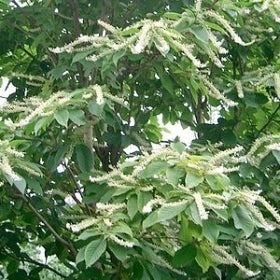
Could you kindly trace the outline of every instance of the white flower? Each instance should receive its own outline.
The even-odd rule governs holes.
[[[67,228],[72,230],[74,232],[78,232],[91,226],[98,223],[98,220],[94,218],[88,218],[90,219],[86,219],[77,224],[71,224],[67,223],[66,226]]]
[[[236,34],[234,30],[230,25],[226,19],[222,16],[213,11],[209,10],[204,12],[205,15],[215,18],[218,22],[222,24],[223,26],[227,31],[235,42],[243,46],[247,46],[253,43],[254,43],[254,41],[252,42],[246,43],[240,38],[238,34]]]
[[[127,241],[124,240],[119,238],[119,237],[112,235],[110,235],[109,238],[113,241],[121,246],[131,248],[134,246],[134,243]]]
[[[201,219],[203,220],[207,220],[208,218],[208,214],[205,209],[204,207],[200,193],[196,192],[198,193],[194,193],[193,196],[195,200],[196,205]]]
[[[97,85],[94,85],[93,88],[95,90],[96,96],[96,102],[99,106],[100,105],[104,103],[104,99],[103,92],[101,86]]]
[[[236,80],[235,82],[236,90],[237,88],[238,97],[240,98],[244,98],[244,94],[241,82],[240,80]]]
[[[280,77],[279,73],[274,73],[274,81],[275,91],[278,98],[280,99]]]

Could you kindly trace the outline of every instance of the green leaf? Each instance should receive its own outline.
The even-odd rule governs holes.
[[[139,32],[139,29],[134,27],[130,27],[128,28],[127,28],[120,32],[121,35],[124,36],[128,36]]]
[[[280,151],[276,150],[273,150],[272,153],[275,158],[277,161],[280,166]]]
[[[173,12],[168,12],[163,15],[163,16],[168,19],[175,20],[177,20],[181,18],[181,14]]]
[[[170,219],[178,215],[179,214],[186,208],[187,202],[183,204],[174,205],[170,205],[164,206],[157,210],[153,212],[143,221],[143,228],[147,228],[157,223],[165,221]]]
[[[98,117],[102,117],[103,113],[104,103],[100,105],[93,101],[91,101],[90,103],[89,101],[88,108],[89,112],[94,115]]]
[[[69,117],[72,122],[79,126],[82,125],[84,125],[86,123],[86,119],[85,116],[84,111],[80,110],[69,110]]]
[[[204,28],[200,26],[195,26],[190,29],[190,30],[196,37],[197,38],[201,41],[205,43],[207,43],[208,39],[208,34]]]
[[[29,188],[34,191],[34,192],[39,194],[42,195],[43,195],[43,191],[39,182],[36,180],[32,178],[26,178],[27,183]]]
[[[65,155],[67,151],[67,147],[65,146],[60,146],[56,152],[56,153],[49,156],[45,164],[46,168],[49,172],[54,172],[58,166],[64,158]]]
[[[249,211],[245,206],[241,204],[234,208],[232,212],[232,216],[234,223],[235,227],[238,229],[242,229],[244,232],[246,237],[248,237],[252,234],[254,230],[254,226],[253,221],[250,215],[249,216]]]
[[[207,220],[203,220],[202,225],[203,223],[203,233],[208,240],[212,242],[217,242],[217,241],[219,234],[219,230],[215,220],[210,218]]]
[[[216,175],[207,175],[206,178],[207,183],[208,183],[212,190],[216,191],[220,191],[228,189],[228,187],[230,183],[230,181],[228,177],[224,175],[214,174]]]
[[[59,124],[66,127],[67,129],[69,117],[69,113],[68,110],[64,110],[66,109],[58,111],[57,110],[54,114],[54,117]]]
[[[131,220],[133,219],[136,214],[138,210],[137,196],[133,195],[129,197],[127,203],[127,208],[128,214]]]
[[[81,60],[85,58],[90,55],[93,51],[92,50],[88,50],[90,51],[76,53],[74,56],[72,60],[72,64]]]
[[[206,256],[204,252],[203,252],[200,247],[200,250],[197,251],[197,255],[196,255],[195,259],[198,264],[202,269],[203,273],[207,272],[210,266],[209,260],[209,256]]]
[[[20,177],[16,180],[14,180],[14,183],[17,189],[23,194],[24,194],[26,187],[26,182],[24,178]]]
[[[156,71],[159,77],[163,87],[170,93],[173,94],[174,92],[174,83],[171,78],[167,73],[164,68],[163,69],[161,65],[155,65]]]
[[[169,167],[166,171],[167,182],[172,185],[174,186],[178,185],[179,179],[183,177],[185,173],[185,172],[182,168],[176,167]]]
[[[93,166],[93,155],[91,151],[90,151],[88,147],[82,144],[79,144],[75,146],[74,153],[73,155],[75,160],[78,165],[80,170],[83,172],[90,172]]]
[[[183,143],[179,142],[174,142],[176,143],[171,143],[170,147],[175,151],[179,152],[180,154],[184,152],[186,149],[186,147]]]
[[[53,120],[53,117],[51,116],[47,116],[49,117],[44,117],[39,119],[35,124],[34,129],[35,135],[38,135],[38,132],[41,130],[46,130],[46,129],[50,124]]]
[[[188,188],[192,188],[197,186],[201,183],[202,183],[204,179],[201,175],[193,173],[194,172],[187,172],[186,178],[185,179],[185,183]]]
[[[194,223],[199,224],[197,225],[202,225],[202,221],[196,205],[195,203],[192,203],[189,208],[190,212],[190,215]]]
[[[143,207],[151,200],[153,199],[153,197],[152,193],[148,192],[139,192],[137,196],[137,203],[138,211],[141,212],[142,212]]]
[[[173,258],[172,263],[176,268],[184,267],[189,265],[192,263],[196,256],[197,252],[196,248],[192,245],[194,244],[189,244],[176,251],[176,252]]]
[[[127,253],[128,249],[125,247],[113,242],[110,242],[108,248],[112,251],[116,258],[122,262],[124,262],[127,258],[128,257]]]
[[[84,261],[85,259],[85,251],[86,247],[82,247],[84,248],[79,249],[78,254],[76,256],[76,261],[75,259],[76,264],[80,264],[79,263]]]
[[[105,251],[106,249],[107,243],[105,239],[97,239],[99,240],[95,240],[91,241],[86,247],[85,250],[85,259],[86,267],[89,267],[97,262],[98,260]]]
[[[5,4],[8,5],[10,4],[11,0],[0,0],[0,2]]]
[[[130,236],[131,237],[133,237],[133,234],[131,229],[127,224],[123,223],[120,223],[116,225],[111,228],[110,229],[112,233],[124,233]]]
[[[143,179],[148,178],[152,178],[156,175],[163,171],[168,167],[168,163],[165,161],[156,161],[151,163],[145,168],[145,169],[138,174],[139,178]]]
[[[157,223],[158,221],[158,211],[155,211],[153,212],[144,220],[142,225],[144,230],[146,228],[147,228]]]
[[[123,49],[118,50],[120,51],[114,52],[113,57],[112,59],[115,66],[117,66],[118,62],[126,53],[126,49],[125,48]]]
[[[181,203],[177,205],[178,204],[170,205],[165,205],[161,207],[158,211],[158,220],[161,221],[165,221],[170,219],[176,216],[182,212],[186,208],[187,204],[187,202],[183,203]]]

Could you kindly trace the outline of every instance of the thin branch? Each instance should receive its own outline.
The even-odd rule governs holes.
[[[270,124],[273,120],[280,108],[280,103],[271,115],[268,120],[265,124],[257,133],[255,138],[259,138],[258,137]]]
[[[42,263],[39,262],[33,259],[26,254],[25,254],[26,256],[20,258],[6,251],[4,253],[5,255],[10,257],[18,261],[26,262],[42,267],[47,270],[51,271],[57,275],[63,278],[66,278],[67,276],[63,274],[46,264]]]
[[[47,221],[37,210],[25,196],[21,194],[18,194],[19,197],[24,200],[29,208],[39,219],[49,230],[59,242],[68,248],[75,257],[77,255],[77,251],[76,250],[72,244],[61,237],[55,230]]]
[[[75,185],[77,190],[81,197],[83,197],[83,194],[80,186],[76,180],[75,176],[72,171],[70,167],[66,165],[64,165],[64,166],[70,175],[71,179]],[[87,204],[84,204],[84,205],[86,209],[87,214],[91,215],[92,214],[90,210],[90,209]],[[77,196],[72,196],[72,197],[78,205],[81,202],[75,197]]]

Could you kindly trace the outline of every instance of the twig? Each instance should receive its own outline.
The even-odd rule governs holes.
[[[75,185],[77,190],[81,197],[83,197],[83,194],[79,185],[75,178],[75,176],[72,171],[70,167],[66,165],[64,165],[64,166],[70,175],[71,179]],[[84,204],[84,205],[86,209],[87,214],[91,215],[91,212],[87,204]],[[80,204],[80,201],[75,197],[77,196],[72,197],[78,205],[79,202]]]
[[[25,254],[26,256],[24,257],[20,257],[20,258],[6,251],[5,250],[4,254],[18,261],[27,262],[31,263],[44,268],[50,271],[51,271],[59,276],[63,278],[66,278],[67,276],[63,274],[46,264],[41,263],[33,259],[26,254]]]
[[[280,108],[280,103],[271,115],[268,120],[265,124],[257,133],[255,139],[258,138],[258,137],[270,124],[273,120],[273,119],[279,110]]]
[[[77,251],[76,250],[72,244],[61,237],[55,230],[47,221],[37,210],[31,203],[28,198],[21,194],[18,194],[18,196],[24,200],[29,208],[39,219],[49,230],[59,242],[68,248],[75,257],[77,255]]]

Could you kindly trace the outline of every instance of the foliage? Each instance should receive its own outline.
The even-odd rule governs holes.
[[[47,272],[48,278],[83,279],[235,279],[277,279],[280,270],[279,231],[280,215],[274,206],[279,204],[280,124],[279,21],[280,7],[278,1],[245,0],[239,1],[98,1],[94,6],[91,1],[75,0],[67,1],[49,0],[45,1],[0,1],[1,63],[1,76],[7,76],[16,89],[1,109],[0,124],[0,200],[0,262],[7,279],[43,279]],[[158,122],[160,116],[164,123],[178,123],[195,131],[197,136],[189,148],[177,140],[167,144],[162,141],[163,128]],[[30,250],[30,246],[43,248],[46,257],[55,256],[59,263],[44,263]],[[160,144],[162,149],[155,151],[152,144]],[[213,117],[213,111],[218,112],[217,123]]]

